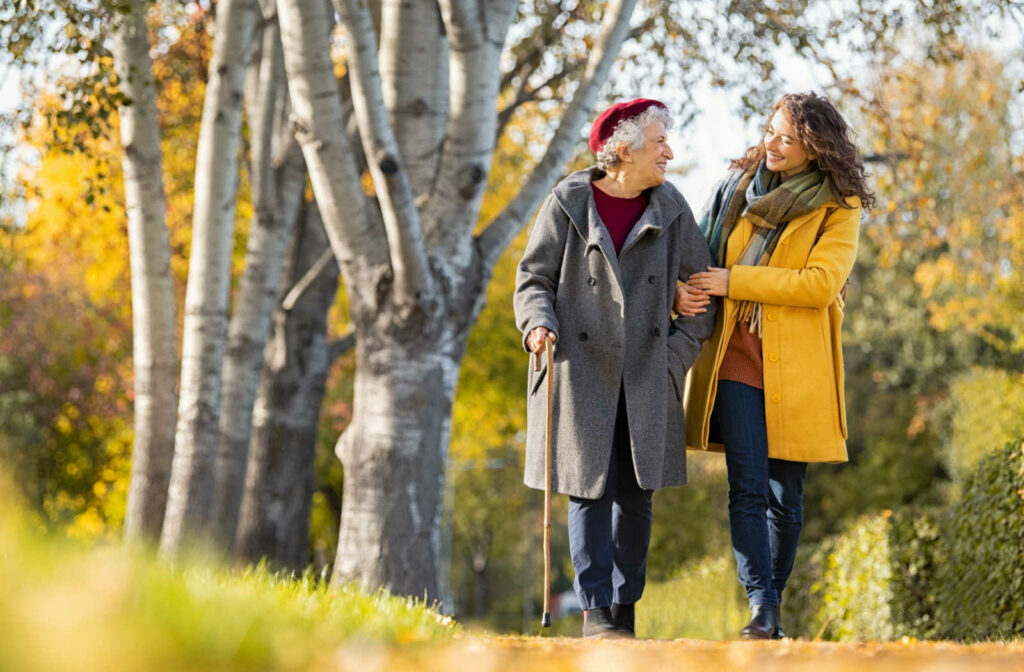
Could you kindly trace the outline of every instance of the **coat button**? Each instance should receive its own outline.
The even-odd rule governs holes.
[[[582,341],[587,341],[589,337],[587,333],[585,332],[580,332],[579,335],[579,340]]]
[[[784,245],[789,243],[789,239],[787,238],[785,238],[780,240],[780,244],[784,244]]]
[[[589,277],[587,283],[588,281],[588,285],[593,286],[597,285],[596,284],[596,279],[593,277]]]
[[[774,403],[780,403],[781,399],[780,395],[776,393],[777,394],[772,394],[770,400]]]
[[[650,284],[654,284],[656,280],[656,276],[652,275],[651,274],[648,278],[649,285]]]
[[[776,362],[780,359],[777,353],[773,352],[769,354],[768,359],[771,362]]]
[[[773,322],[777,319],[776,314],[773,312],[769,312],[765,314],[765,317],[768,321]]]
[[[661,336],[660,335],[660,328],[656,327],[651,329],[651,335],[657,337]]]

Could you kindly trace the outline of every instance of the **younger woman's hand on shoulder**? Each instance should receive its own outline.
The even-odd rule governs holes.
[[[710,298],[708,294],[696,288],[686,284],[679,284],[676,289],[675,298],[673,306],[673,310],[678,314],[685,317],[698,315],[707,312],[706,306],[710,303]]]
[[[714,267],[708,267],[707,271],[703,272],[699,272],[691,275],[688,281],[689,285],[703,291],[710,295],[723,297],[728,295],[729,281],[729,270],[724,268]]]

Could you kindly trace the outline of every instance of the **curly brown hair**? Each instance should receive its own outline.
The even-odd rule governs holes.
[[[810,93],[785,94],[775,103],[764,125],[765,134],[772,118],[781,108],[796,131],[797,137],[814,156],[818,169],[830,178],[842,206],[849,208],[846,199],[852,196],[858,196],[864,209],[869,210],[875,205],[876,196],[867,186],[867,175],[859,151],[850,138],[850,128],[836,108],[823,96]],[[730,168],[747,170],[759,165],[765,158],[764,141],[747,149],[743,156],[730,162]]]

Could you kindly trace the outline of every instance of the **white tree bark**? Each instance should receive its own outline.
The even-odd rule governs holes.
[[[383,0],[380,37],[380,63],[383,97],[414,195],[419,200],[427,196],[432,187],[442,147],[448,108],[448,44],[439,8],[435,2],[409,2],[405,0]]]
[[[393,276],[393,300],[406,307],[432,292],[431,281],[420,222],[420,216],[413,201],[413,194],[384,104],[379,70],[377,66],[377,49],[370,13],[360,0],[335,0],[334,4],[346,31],[352,100],[366,158],[376,188],[388,241]]]
[[[230,553],[234,542],[244,487],[253,411],[263,363],[263,354],[287,248],[301,206],[306,180],[305,164],[288,122],[289,107],[278,26],[274,17],[264,23],[260,57],[254,64],[247,104],[251,141],[251,192],[255,208],[250,228],[245,264],[228,330],[228,345],[225,357],[220,424],[220,442],[216,460],[213,520],[217,544]]]
[[[221,0],[217,6],[217,23],[206,91],[197,153],[192,238],[184,324],[181,386],[175,452],[160,551],[174,555],[186,541],[204,540],[208,537],[214,481],[214,463],[218,442],[223,355],[226,331],[231,254],[235,212],[244,79],[259,9],[253,0]]]
[[[441,0],[440,4],[450,43],[450,109],[444,147],[424,224],[429,248],[435,255],[449,259],[456,270],[456,278],[473,263],[472,236],[489,173],[495,145],[495,129],[497,117],[497,99],[501,81],[499,61],[505,38],[515,14],[516,2],[507,0]]]
[[[344,276],[357,343],[354,418],[335,448],[345,467],[345,484],[334,580],[418,596],[437,597],[440,555],[440,520],[451,411],[459,366],[470,330],[483,303],[488,268],[473,235],[494,149],[502,45],[515,12],[513,0],[440,0],[450,51],[449,111],[443,147],[429,190],[417,198],[418,213],[409,212],[405,183],[373,175],[386,227],[375,226],[359,194],[354,160],[341,126],[342,116],[325,54],[324,17],[318,2],[278,1],[291,99],[316,197]],[[379,84],[372,37],[365,11],[357,0],[335,0],[349,34],[347,61],[360,131],[370,168],[382,156],[396,156],[396,176],[405,165],[397,145],[401,127],[416,137],[429,135],[411,108],[400,108],[399,100],[426,99],[428,83],[405,80],[401,96],[385,93],[400,80],[400,70],[390,66]],[[591,81],[584,88],[565,138],[577,133],[594,98],[589,88],[597,86],[627,27],[634,0],[616,1],[600,45],[592,52]],[[421,221],[430,278],[412,298],[400,285],[422,268],[416,224]],[[382,13],[383,24],[418,15],[412,9],[389,7]],[[435,42],[423,50],[428,55],[444,49],[443,38],[426,30],[415,34]],[[383,52],[394,58],[393,35],[386,34]],[[412,53],[419,53],[416,44],[404,44]],[[557,175],[550,171],[547,188]]]
[[[285,279],[282,305],[275,310],[273,335],[266,347],[266,360],[255,410],[243,504],[239,521],[237,549],[240,556],[252,561],[267,558],[274,567],[301,570],[309,563],[309,520],[314,481],[314,461],[319,413],[331,357],[327,341],[327,314],[337,291],[338,266],[330,256],[326,265],[317,260],[329,246],[315,204],[308,204],[295,236],[290,267]],[[297,298],[293,288],[302,280],[309,280]]]
[[[125,538],[158,539],[162,527],[174,448],[177,360],[175,337],[173,280],[170,271],[170,243],[165,221],[166,203],[163,185],[159,124],[149,50],[145,3],[132,3],[114,24],[112,47],[121,87],[132,103],[119,110],[132,283],[134,391],[135,414],[132,471],[125,521]]]

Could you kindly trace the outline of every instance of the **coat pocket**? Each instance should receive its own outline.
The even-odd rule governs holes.
[[[682,403],[682,393],[681,391],[682,387],[679,380],[678,382],[675,374],[672,370],[670,366],[667,370],[669,378],[676,398],[678,402]]]
[[[668,359],[667,371],[669,380],[678,402],[682,403],[683,397],[684,383],[686,375],[686,369],[672,350],[668,349],[667,355]],[[677,362],[677,366],[673,367],[673,361]],[[679,372],[675,371],[678,367]]]

